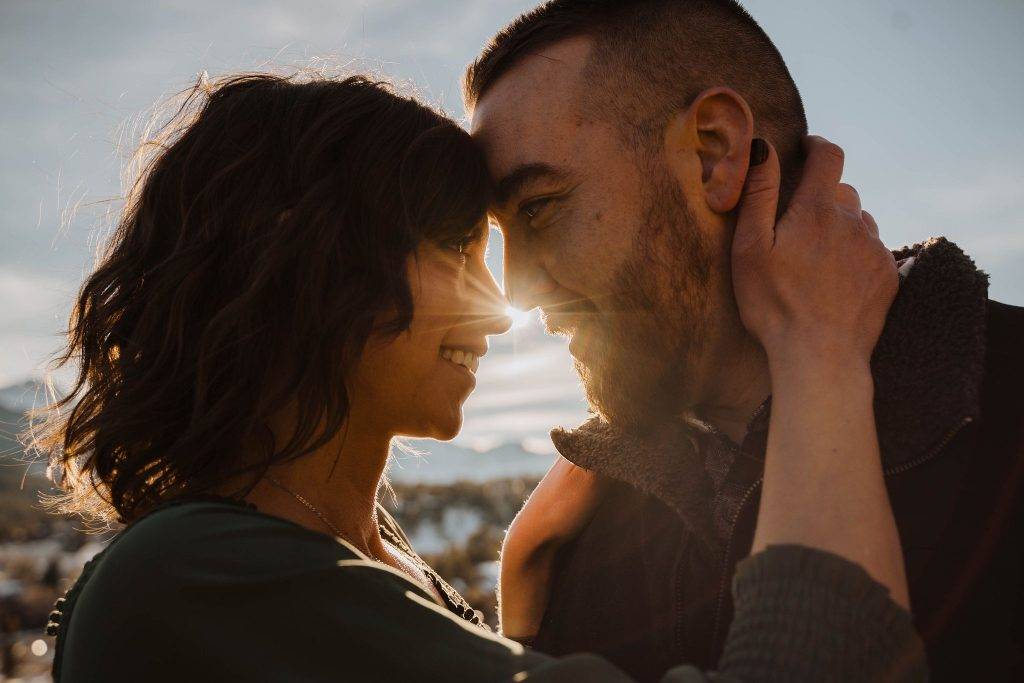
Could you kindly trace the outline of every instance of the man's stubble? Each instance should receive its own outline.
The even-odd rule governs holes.
[[[637,431],[682,414],[690,397],[689,373],[703,353],[710,310],[710,281],[713,255],[679,187],[661,162],[650,160],[647,170],[650,182],[643,198],[644,209],[631,254],[615,276],[616,289],[609,311],[597,314],[594,352],[586,363],[575,361],[591,408],[610,423],[624,430]]]

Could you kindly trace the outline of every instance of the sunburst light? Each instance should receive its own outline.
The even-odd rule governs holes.
[[[513,328],[521,328],[530,324],[533,318],[533,314],[529,311],[524,311],[510,306],[505,309],[505,315],[511,319]]]

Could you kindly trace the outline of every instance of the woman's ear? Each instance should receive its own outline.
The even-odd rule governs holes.
[[[711,211],[722,214],[732,211],[738,205],[749,164],[750,147],[754,132],[752,113],[744,98],[728,87],[714,87],[701,92],[687,109],[679,112],[669,124],[667,144],[670,154],[686,149],[691,160],[690,183],[699,184],[699,191]],[[695,176],[699,160],[699,181]]]

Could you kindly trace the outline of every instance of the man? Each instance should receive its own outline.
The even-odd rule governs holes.
[[[680,660],[713,667],[732,619],[729,587],[735,564],[749,552],[758,508],[771,390],[764,354],[745,329],[735,305],[730,265],[731,236],[754,138],[766,138],[776,148],[783,168],[781,212],[799,179],[806,122],[799,93],[778,51],[753,19],[733,0],[554,0],[518,18],[494,38],[466,73],[464,92],[472,123],[499,186],[494,212],[505,237],[506,286],[516,306],[542,308],[548,330],[566,335],[596,417],[574,431],[553,431],[553,440],[563,457],[614,482],[581,536],[559,553],[547,609],[534,645],[549,652],[598,651],[641,680],[650,680]],[[1024,310],[987,300],[987,277],[953,244],[940,238],[900,251],[902,285],[873,359],[876,418],[889,491],[900,532],[914,615],[936,680],[1004,680],[1024,676],[1024,557],[1021,482],[1024,471]],[[824,515],[830,492],[820,491]]]

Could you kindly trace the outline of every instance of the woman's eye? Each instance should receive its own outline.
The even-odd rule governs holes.
[[[474,241],[472,237],[464,237],[462,238],[457,238],[445,241],[441,244],[445,249],[456,253],[460,258],[465,259],[468,251]]]

